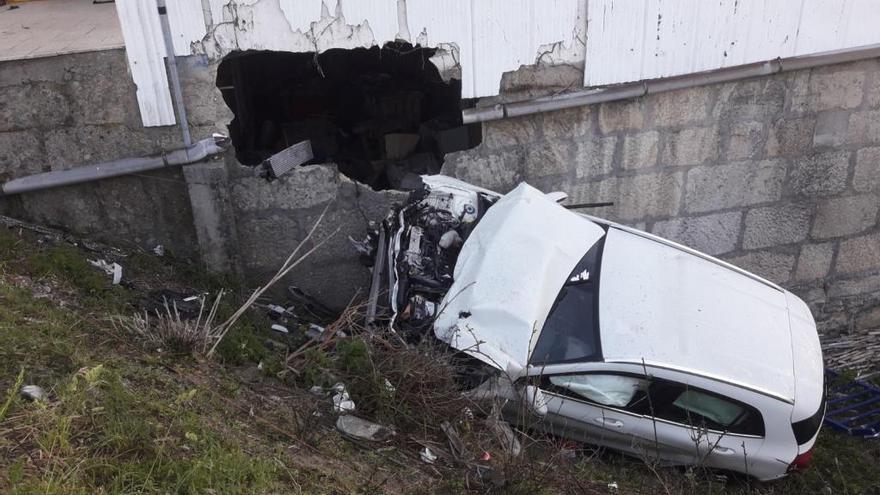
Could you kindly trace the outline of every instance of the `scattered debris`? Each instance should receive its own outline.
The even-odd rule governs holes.
[[[284,326],[279,324],[272,324],[270,328],[274,331],[285,334],[289,334],[289,330]]]
[[[493,435],[496,439],[498,443],[507,455],[514,456],[519,456],[522,452],[522,447],[513,430],[509,424],[501,420],[499,413],[495,412],[484,421],[487,428]]]
[[[858,378],[865,379],[880,373],[880,329],[859,335],[846,334],[835,337],[821,337],[820,339],[826,366],[833,369],[842,370],[850,370],[856,373]]]
[[[165,250],[164,245],[160,244],[156,245],[153,249],[153,253],[157,256],[162,257],[165,255]]]
[[[447,438],[453,456],[457,460],[468,460],[469,455],[462,440],[454,426],[451,425],[448,421],[444,421],[440,426]]]
[[[616,491],[620,488],[619,487],[617,482],[612,482],[607,484],[608,489],[612,491]]]
[[[112,281],[113,285],[117,285],[121,282],[122,276],[122,266],[115,262],[109,263],[103,259],[96,260],[87,260],[90,264],[102,270],[112,277]]]
[[[339,416],[336,422],[336,428],[345,435],[357,439],[375,442],[383,442],[388,440],[395,435],[395,432],[389,428],[349,414]]]
[[[348,391],[343,383],[338,383],[333,386],[333,388],[336,392],[332,399],[334,412],[338,414],[346,414],[356,409],[356,406],[354,402],[350,397]]]
[[[424,462],[428,464],[434,464],[439,457],[428,447],[424,447],[420,454],[420,459]]]
[[[26,385],[21,388],[21,392],[22,396],[30,400],[38,402],[42,402],[47,400],[47,395],[43,388],[37,385]]]
[[[261,174],[270,180],[278,178],[295,168],[313,159],[314,157],[310,140],[306,140],[297,143],[282,150],[263,161]]]

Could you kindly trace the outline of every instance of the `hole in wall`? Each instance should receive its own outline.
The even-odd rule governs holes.
[[[436,67],[429,61],[435,49],[416,47],[403,43],[390,43],[380,48],[332,49],[320,54],[261,51],[236,52],[225,57],[218,68],[217,85],[235,117],[228,127],[239,163],[256,166],[274,154],[300,141],[310,140],[315,158],[310,163],[336,163],[342,173],[377,190],[413,188],[418,175],[438,173],[446,153],[472,148],[481,142],[480,125],[461,125],[461,108],[473,105],[473,101],[462,100],[460,79],[443,80]]]

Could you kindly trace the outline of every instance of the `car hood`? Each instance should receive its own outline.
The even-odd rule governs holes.
[[[524,183],[502,198],[488,210],[464,243],[454,269],[454,282],[440,305],[441,311],[434,323],[434,331],[437,337],[453,347],[514,376],[519,376],[526,367],[531,349],[566,278],[587,250],[604,235],[604,230],[593,222],[560,206],[540,191]]]

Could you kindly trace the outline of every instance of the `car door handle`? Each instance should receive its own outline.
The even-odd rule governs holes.
[[[604,417],[598,417],[593,419],[595,423],[605,426],[609,426],[615,428],[621,428],[625,425],[623,422],[616,419]]]

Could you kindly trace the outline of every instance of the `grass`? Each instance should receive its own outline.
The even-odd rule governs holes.
[[[725,494],[876,493],[880,484],[880,442],[850,438],[827,430],[820,435],[812,469],[776,483],[762,484],[698,469],[660,468],[612,452],[586,450],[572,458],[563,456],[561,443],[554,439],[525,440],[526,455],[507,459],[479,437],[478,421],[459,419],[459,433],[492,451],[495,478],[475,484],[472,470],[440,463],[431,467],[420,462],[414,440],[437,434],[434,416],[407,425],[400,417],[411,416],[421,400],[444,401],[445,381],[434,376],[438,364],[427,349],[408,349],[397,355],[377,355],[365,339],[347,339],[333,352],[312,350],[303,354],[301,374],[285,383],[275,378],[284,357],[263,345],[270,334],[266,318],[251,311],[229,333],[212,362],[186,353],[159,352],[112,327],[110,316],[133,314],[140,293],[159,283],[214,291],[226,283],[181,262],[140,253],[124,258],[126,287],[112,286],[105,274],[87,263],[88,254],[66,244],[39,243],[36,238],[0,229],[0,493],[20,494],[373,493],[698,493]],[[360,411],[400,425],[397,440],[380,448],[363,449],[342,439],[334,432],[329,400],[308,394],[310,385],[330,385],[341,377],[347,381]],[[47,402],[30,402],[17,393],[22,384],[39,384],[49,393]],[[220,320],[234,311],[238,302],[231,296],[220,309]]]

